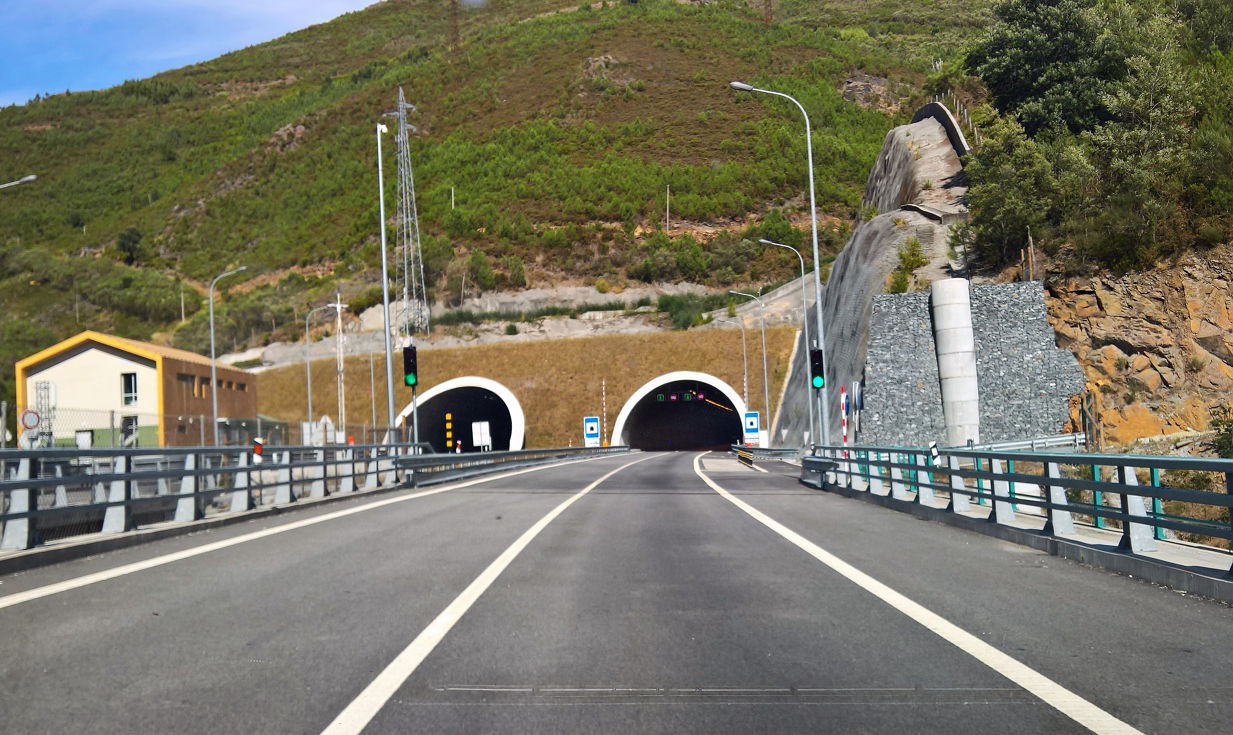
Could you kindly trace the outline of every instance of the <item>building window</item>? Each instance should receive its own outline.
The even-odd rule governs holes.
[[[137,377],[136,373],[122,373],[122,404],[126,406],[135,405],[137,402]]]
[[[246,392],[247,388],[246,383],[242,382],[236,384],[238,392]]]
[[[208,377],[203,377],[199,376],[198,381],[198,390],[193,394],[197,397],[204,398],[209,397],[209,390],[210,382]]]

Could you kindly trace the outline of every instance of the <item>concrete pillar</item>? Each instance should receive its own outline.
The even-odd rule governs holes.
[[[967,279],[945,279],[931,285],[931,306],[944,416],[946,427],[946,444],[953,447],[967,444],[969,440],[979,442],[979,421],[980,417],[974,337],[970,304],[969,285]]]

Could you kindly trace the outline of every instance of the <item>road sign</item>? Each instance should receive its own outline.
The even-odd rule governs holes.
[[[760,420],[760,416],[759,412],[745,412],[744,417],[744,436],[746,445],[753,446],[758,446],[759,440]]]
[[[584,447],[600,447],[600,419],[596,416],[583,417],[583,425]]]
[[[27,410],[23,411],[20,417],[21,426],[25,429],[30,430],[37,428],[41,420],[41,418],[37,412],[28,408]]]

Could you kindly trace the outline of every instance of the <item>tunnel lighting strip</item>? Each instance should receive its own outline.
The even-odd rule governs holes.
[[[695,456],[693,464],[695,473],[716,492],[755,519],[831,569],[1016,684],[1092,732],[1104,735],[1143,735],[1140,731],[1116,717],[914,601],[840,559],[727,491],[704,474],[699,461],[707,452]]]
[[[324,731],[323,735],[358,735],[372,720],[479,598],[533,540],[546,527],[570,506],[609,478],[631,466],[662,455],[649,455],[624,464],[602,476],[560,504],[519,537],[470,584],[342,711]]]

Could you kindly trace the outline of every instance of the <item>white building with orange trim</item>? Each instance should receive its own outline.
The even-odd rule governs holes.
[[[180,446],[212,443],[213,433],[208,423],[212,414],[210,358],[190,352],[87,330],[16,363],[16,400],[19,413],[29,410],[39,414],[37,432],[45,445],[73,445],[88,431],[92,446]],[[220,364],[216,367],[219,423],[235,419],[254,419],[257,415],[256,377],[246,371]]]

